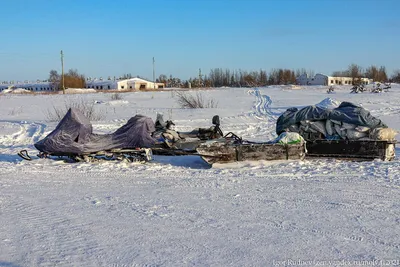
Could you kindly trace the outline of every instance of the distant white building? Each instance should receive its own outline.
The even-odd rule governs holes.
[[[302,85],[329,85],[327,86],[334,85],[352,85],[353,79],[354,78],[348,77],[337,77],[329,76],[322,74],[317,74],[313,77],[308,77],[308,75],[307,74],[303,74],[296,78],[297,84]],[[365,78],[361,78],[361,82],[366,85],[371,83],[374,81],[371,79]]]
[[[118,80],[87,80],[85,88],[91,89],[102,90],[116,89],[121,90],[137,90],[156,89],[160,89],[165,88],[165,83],[155,83],[139,78],[130,78],[132,79]],[[11,87],[14,88],[21,88],[26,90],[38,92],[49,91],[53,91],[52,83],[48,82],[42,82],[32,83],[26,82],[22,83],[18,82],[13,84],[8,84],[4,83],[0,84],[0,92]]]
[[[155,83],[139,78],[130,78],[132,79],[121,80],[117,82],[117,89],[120,90],[137,90],[156,89],[161,89],[165,87],[164,83]]]
[[[86,81],[86,88],[101,90],[116,89],[117,89],[117,81],[109,80],[89,80],[91,81]]]
[[[17,82],[18,83],[10,84],[0,84],[0,92],[6,89],[13,88],[15,89],[20,88],[31,91],[40,92],[48,91],[52,91],[53,89],[52,85],[48,82],[44,82],[30,83],[29,82],[25,83],[21,83]]]

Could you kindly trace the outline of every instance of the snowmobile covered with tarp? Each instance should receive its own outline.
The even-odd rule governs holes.
[[[395,157],[396,131],[390,128],[379,119],[371,115],[371,113],[362,107],[349,102],[343,102],[332,107],[327,107],[315,105],[311,106],[307,106],[301,109],[293,108],[288,109],[277,119],[276,132],[278,135],[284,132],[297,132],[306,140],[307,157],[325,157],[372,160],[373,159],[380,159],[390,161]],[[322,102],[327,102],[336,103],[328,98]]]
[[[53,131],[43,139],[34,144],[35,148],[40,151],[37,157],[44,158],[53,156],[60,157],[66,157],[74,161],[91,161],[102,158],[110,160],[113,159],[125,159],[129,161],[148,161],[151,157],[151,149],[157,141],[150,135],[155,129],[153,121],[149,118],[145,116],[139,115],[134,116],[124,125],[111,134],[97,134],[93,133],[92,125],[89,120],[79,109],[71,108],[66,114]],[[26,160],[32,160],[25,149],[17,154]]]
[[[219,116],[214,116],[213,121],[214,125],[209,128],[199,128],[187,133],[177,132],[171,127],[175,124],[171,121],[164,122],[162,116],[157,117],[156,124],[151,118],[141,115],[137,115],[128,120],[128,122],[114,132],[109,134],[97,134],[93,133],[93,127],[89,120],[79,109],[71,108],[66,114],[53,131],[43,139],[34,144],[35,148],[39,151],[38,157],[41,158],[57,157],[62,158],[67,158],[73,161],[83,161],[87,162],[101,160],[126,160],[131,162],[136,161],[148,161],[152,159],[153,153],[159,155],[185,155],[196,154],[196,148],[201,142],[212,139],[222,137],[222,132],[219,127]],[[26,150],[22,150],[17,154],[22,158],[28,160],[32,159]]]

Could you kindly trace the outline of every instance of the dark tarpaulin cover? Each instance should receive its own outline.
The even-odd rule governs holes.
[[[317,106],[308,106],[299,110],[296,108],[289,108],[278,118],[276,127],[276,131],[278,135],[285,131],[290,126],[299,123],[304,120],[325,120],[328,118],[329,112],[327,109]]]
[[[331,109],[327,109],[322,107],[316,106],[308,106],[303,108],[299,110],[296,108],[289,108],[278,118],[276,126],[276,132],[278,135],[283,132],[291,126],[299,123],[306,120],[313,121],[324,120],[329,119],[356,125],[360,126],[364,126],[368,127],[372,129],[376,128],[381,127],[387,128],[387,126],[379,119],[371,115],[370,112],[361,107],[349,102],[342,102],[337,108]]]
[[[154,146],[155,139],[151,137],[151,133],[155,131],[154,123],[151,118],[145,116],[139,115],[134,116],[124,125],[111,134],[94,134],[92,126],[87,117],[79,110],[75,108],[71,108],[53,131],[43,139],[34,144],[39,151],[52,154],[80,154],[96,152],[106,150],[121,148],[148,148]]]

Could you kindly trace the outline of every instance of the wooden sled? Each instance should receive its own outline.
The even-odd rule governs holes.
[[[306,142],[307,157],[322,157],[337,158],[350,159],[369,160],[380,159],[385,161],[389,161],[395,158],[395,145],[397,141],[393,140],[393,141],[364,140],[316,140]]]
[[[305,156],[305,144],[296,144],[260,143],[238,144],[216,140],[203,143],[198,146],[196,150],[203,160],[212,165],[214,163],[225,163],[250,160],[248,161],[265,160],[302,160]]]

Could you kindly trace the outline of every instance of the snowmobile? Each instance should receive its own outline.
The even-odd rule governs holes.
[[[141,115],[137,115],[133,117],[124,125],[111,134],[97,134],[93,133],[92,125],[87,117],[78,109],[74,108],[70,108],[66,114],[53,131],[43,139],[34,144],[35,148],[39,151],[38,158],[45,158],[56,157],[76,162],[82,161],[89,162],[103,159],[110,160],[126,160],[130,162],[137,161],[147,161],[151,159],[151,147],[155,144],[155,140],[151,137],[151,133],[155,130],[154,124],[150,118]],[[17,154],[24,159],[28,160],[32,160],[26,150],[22,150]]]
[[[222,137],[222,132],[219,126],[219,116],[214,116],[212,122],[214,125],[209,128],[199,128],[187,133],[181,132],[177,132],[171,127],[175,124],[171,121],[164,123],[162,116],[158,116],[155,124],[151,118],[141,115],[137,115],[132,118],[124,125],[118,129],[114,133],[106,134],[97,134],[93,133],[92,125],[87,117],[79,110],[75,108],[70,108],[66,114],[53,131],[43,139],[34,144],[35,148],[40,151],[37,156],[40,158],[47,158],[56,157],[74,162],[92,162],[102,160],[124,160],[129,162],[133,162],[137,161],[142,162],[150,161],[153,154],[162,155],[185,155],[196,154],[196,148],[201,142],[212,139]],[[32,160],[32,157],[28,154],[27,150],[21,150],[17,155],[26,160]]]
[[[198,128],[188,132],[183,132],[175,131],[175,124],[170,120],[164,122],[162,115],[158,113],[155,125],[156,130],[152,133],[152,137],[157,140],[156,144],[152,148],[153,154],[158,155],[185,155],[196,153],[196,148],[202,143],[208,140],[218,139],[223,137],[223,133],[220,127],[220,120],[218,115],[213,116],[212,121],[213,126],[206,128]]]
[[[284,134],[280,136],[275,140],[267,142],[255,142],[244,140],[231,131],[224,135],[220,127],[220,118],[216,114],[212,119],[213,126],[209,128],[199,128],[187,133],[177,132],[173,129],[174,124],[171,120],[164,123],[162,117],[158,115],[155,125],[158,130],[152,135],[163,142],[158,142],[164,146],[155,145],[152,149],[153,154],[158,155],[172,155],[176,156],[183,155],[198,155],[207,163],[211,165],[214,163],[225,163],[248,160],[276,160],[303,159],[305,155],[305,145],[302,138],[297,134],[292,133],[288,135]]]

